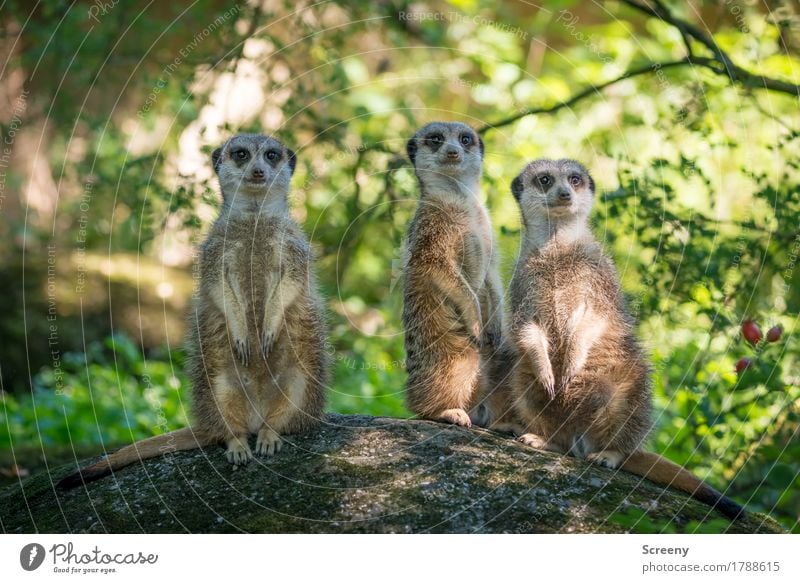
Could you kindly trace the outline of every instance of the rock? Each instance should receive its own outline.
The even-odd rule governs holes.
[[[63,465],[46,474],[38,474],[0,492],[0,525],[6,533],[268,532],[359,533],[408,532],[466,533],[647,532],[784,532],[779,525],[763,515],[751,513],[745,519],[734,522],[680,492],[665,489],[630,474],[608,470],[583,461],[533,449],[491,432],[416,420],[330,415],[322,428],[312,434],[288,437],[282,451],[273,458],[258,458],[245,467],[235,470],[226,462],[223,449],[215,447],[174,454],[124,468],[115,475],[73,490],[56,490],[54,484],[74,468]]]

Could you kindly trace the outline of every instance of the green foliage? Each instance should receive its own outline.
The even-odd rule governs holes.
[[[20,397],[5,394],[0,402],[0,450],[33,445],[44,448],[55,445],[91,443],[110,446],[175,429],[187,425],[186,381],[178,356],[165,354],[144,358],[138,346],[121,333],[101,341],[90,342],[86,353],[67,353],[62,360],[63,381],[57,384],[54,370],[47,366],[35,376],[31,393]]]

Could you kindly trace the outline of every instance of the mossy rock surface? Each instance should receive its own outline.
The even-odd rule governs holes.
[[[0,527],[6,533],[126,533],[155,532],[470,533],[673,532],[784,532],[779,525],[763,515],[753,513],[735,523],[680,492],[666,489],[626,473],[607,470],[572,458],[537,451],[499,435],[424,421],[357,416],[330,415],[319,432],[288,438],[281,453],[271,458],[256,458],[249,466],[235,470],[227,463],[222,447],[212,447],[153,459],[127,467],[114,475],[74,490],[60,491],[53,485],[75,467],[62,466],[27,479],[0,492]]]

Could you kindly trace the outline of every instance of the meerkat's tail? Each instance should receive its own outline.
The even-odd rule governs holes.
[[[629,472],[648,479],[660,485],[670,486],[687,493],[696,499],[716,509],[732,520],[745,516],[745,509],[707,484],[682,467],[656,454],[638,451],[632,454],[624,461],[620,467]]]
[[[189,450],[202,447],[211,443],[209,439],[203,439],[196,435],[191,426],[139,441],[110,454],[100,461],[88,467],[80,468],[59,481],[57,487],[64,489],[69,489],[104,477],[119,469],[141,460],[157,457],[172,452]]]

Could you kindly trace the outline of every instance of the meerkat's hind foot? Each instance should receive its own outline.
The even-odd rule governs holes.
[[[265,427],[258,432],[256,447],[256,453],[260,455],[272,456],[273,455],[281,450],[283,442],[279,434],[271,428]]]
[[[464,409],[460,408],[455,408],[451,409],[446,409],[434,417],[436,420],[465,427],[472,427],[472,422],[470,417]]]
[[[253,458],[253,454],[247,440],[247,436],[237,436],[227,440],[227,448],[226,455],[228,462],[235,466],[245,465]]]
[[[536,434],[532,433],[524,433],[517,438],[517,441],[534,448],[544,450],[552,450],[547,441],[542,437]]]
[[[616,450],[603,450],[601,451],[592,453],[587,456],[587,460],[591,462],[610,469],[617,469],[623,462],[626,456],[622,453]]]

